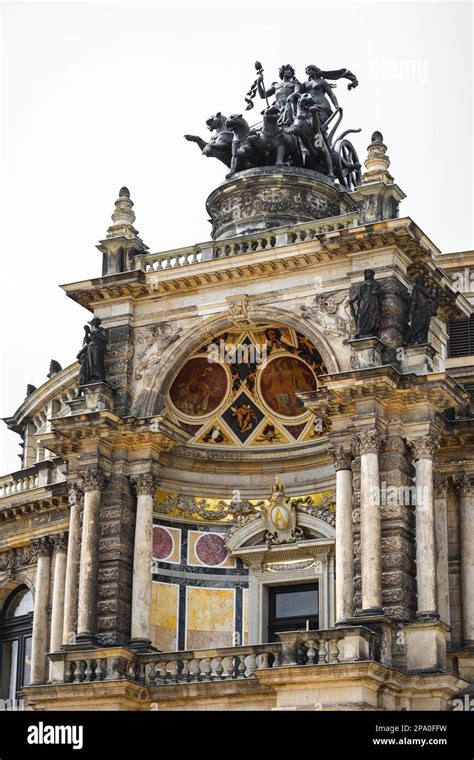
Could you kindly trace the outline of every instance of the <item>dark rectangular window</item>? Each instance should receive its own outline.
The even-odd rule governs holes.
[[[317,630],[319,626],[319,591],[317,582],[312,584],[290,585],[273,587],[269,587],[269,641],[277,641],[277,633],[285,631],[304,630]]]

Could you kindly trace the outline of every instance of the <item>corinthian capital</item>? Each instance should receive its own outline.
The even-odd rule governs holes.
[[[84,492],[93,491],[101,491],[105,485],[106,481],[106,477],[104,472],[99,468],[95,469],[91,468],[81,473],[83,484]]]
[[[464,474],[454,479],[454,485],[457,493],[459,497],[470,498],[474,498],[474,473],[467,473],[469,474]]]
[[[141,473],[131,478],[132,485],[137,495],[153,495],[155,491],[158,484],[155,476],[150,473]]]
[[[435,473],[433,477],[433,483],[435,495],[436,498],[445,498],[447,494],[448,486],[448,475],[441,473]]]
[[[341,444],[340,446],[330,447],[328,451],[333,460],[336,471],[341,470],[350,470],[351,468],[352,455],[350,449],[345,449]]]
[[[377,430],[373,429],[369,430],[364,430],[358,433],[354,434],[353,439],[354,445],[356,450],[359,455],[374,453],[379,453],[386,440]]]
[[[54,551],[61,552],[65,552],[67,549],[68,541],[68,537],[67,533],[62,533],[56,534],[51,537],[52,542]]]
[[[70,506],[80,504],[81,500],[83,497],[83,485],[82,481],[80,482],[76,481],[71,483],[70,484],[68,490],[68,502]]]
[[[414,439],[408,442],[409,447],[412,449],[415,461],[421,459],[432,459],[436,450],[439,446],[438,442],[432,434],[428,434]]]
[[[33,552],[36,558],[43,556],[51,556],[54,547],[53,542],[50,536],[46,536],[32,540],[31,544]]]

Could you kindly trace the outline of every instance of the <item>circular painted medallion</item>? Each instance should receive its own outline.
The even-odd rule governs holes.
[[[203,417],[215,412],[225,399],[228,389],[228,378],[225,370],[222,365],[209,361],[207,357],[194,357],[187,361],[173,382],[169,393],[171,401],[178,411],[192,417]]]
[[[265,404],[272,412],[285,417],[297,417],[303,415],[306,410],[301,400],[296,396],[296,392],[305,392],[315,390],[317,386],[315,375],[306,363],[295,357],[285,355],[276,357],[270,360],[262,370],[259,379],[260,394]]]
[[[227,556],[227,550],[225,546],[223,537],[216,534],[203,534],[197,541],[195,547],[196,555],[203,564],[214,566],[219,565],[224,562]]]
[[[153,531],[153,557],[160,560],[164,560],[169,557],[173,550],[174,543],[171,534],[163,528],[154,526]]]

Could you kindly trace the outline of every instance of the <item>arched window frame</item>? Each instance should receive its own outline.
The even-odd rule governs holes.
[[[24,686],[28,685],[27,661],[31,656],[31,652],[33,617],[33,611],[17,617],[8,617],[8,612],[14,599],[21,593],[31,592],[25,584],[13,590],[4,603],[0,616],[0,698],[4,700],[18,700]],[[6,656],[9,642],[16,642],[16,651],[13,659],[6,663]],[[16,671],[13,685],[11,681],[12,663]]]

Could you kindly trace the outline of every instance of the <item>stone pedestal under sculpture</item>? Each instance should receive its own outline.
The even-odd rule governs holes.
[[[207,200],[206,206],[212,223],[212,237],[217,240],[230,238],[239,235],[326,218],[332,216],[336,217],[354,209],[354,204],[348,193],[332,180],[316,171],[293,167],[262,167],[239,172],[223,183],[211,193]]]

